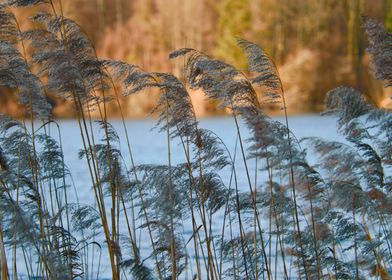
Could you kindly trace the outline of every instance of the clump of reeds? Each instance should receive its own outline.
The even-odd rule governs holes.
[[[205,279],[334,279],[391,278],[392,260],[391,242],[392,202],[391,193],[392,117],[390,112],[371,105],[354,89],[342,86],[327,93],[325,114],[335,116],[339,132],[345,137],[345,142],[333,142],[315,137],[297,140],[290,129],[284,89],[277,68],[261,47],[244,40],[237,41],[247,57],[249,70],[245,73],[228,64],[193,49],[185,48],[170,53],[170,59],[183,58],[185,75],[182,80],[170,74],[150,72],[125,62],[99,59],[87,37],[75,22],[65,17],[52,1],[9,1],[0,3],[0,86],[14,89],[26,118],[13,120],[3,115],[0,119],[0,250],[2,279],[18,279],[22,271],[30,278],[58,279],[99,278],[101,262],[110,263],[112,279],[175,279],[182,278]],[[152,87],[161,93],[154,111],[158,116],[157,127],[167,135],[167,165],[149,164],[139,165],[135,162],[124,118],[122,122],[126,138],[121,139],[108,120],[106,104],[114,101],[123,116],[119,95],[144,94]],[[46,98],[48,91],[74,103],[82,145],[79,155],[90,175],[90,186],[72,186],[72,178],[64,161],[61,130],[50,114],[51,107]],[[200,89],[211,99],[230,111],[236,131],[236,149],[231,152],[215,132],[201,128],[187,89]],[[379,24],[369,20],[363,23],[369,39],[375,77],[391,83],[391,35]],[[10,8],[48,3],[52,13],[39,13],[30,19],[37,22],[37,29],[22,31]],[[285,116],[283,124],[269,117],[261,108],[264,102],[280,104]],[[95,198],[90,205],[82,205],[71,193],[82,187]],[[179,142],[183,152],[183,164],[173,164],[171,146]],[[251,132],[250,147],[246,149],[241,130],[243,122]],[[93,109],[99,114],[97,130],[91,115]],[[120,148],[122,142],[126,143],[128,154],[122,154]],[[249,160],[256,161],[256,171],[249,168]],[[311,155],[317,155],[316,165],[308,162]],[[245,177],[246,187],[239,185],[240,175]],[[184,230],[187,221],[191,222],[190,234]],[[239,163],[245,169],[244,175],[237,172]],[[148,249],[140,247],[142,240],[149,243]],[[222,178],[223,171],[229,171],[230,178]]]

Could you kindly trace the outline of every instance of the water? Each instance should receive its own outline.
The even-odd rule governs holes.
[[[73,120],[61,120],[57,122],[60,125],[65,161],[71,173],[74,186],[76,191],[70,195],[70,199],[76,199],[75,194],[77,192],[78,199],[80,203],[85,204],[94,205],[94,194],[91,188],[91,181],[85,160],[80,160],[78,156],[78,152],[83,146],[77,122]],[[167,164],[167,141],[165,133],[160,133],[157,129],[153,129],[155,125],[155,121],[150,119],[144,120],[127,120],[126,124],[128,131],[134,159],[136,164]],[[336,133],[336,124],[334,119],[330,117],[322,117],[314,115],[307,115],[305,116],[294,116],[289,118],[289,126],[298,139],[310,136],[316,136],[334,140],[341,139]],[[236,130],[234,120],[223,116],[222,118],[208,118],[200,120],[200,127],[212,130],[222,139],[233,154],[235,153],[236,141]],[[121,120],[112,120],[111,123],[116,130],[121,140],[121,150],[126,162],[127,166],[130,167],[128,152],[123,126]],[[183,163],[185,159],[182,147],[177,143],[173,141],[171,149],[172,164]],[[239,181],[239,185],[242,190],[247,191],[248,187],[246,180],[244,165],[239,159],[236,164]],[[106,261],[106,248],[103,249],[102,261],[100,271],[100,278],[110,278],[110,264]],[[147,236],[141,238],[141,250],[148,251],[150,246]],[[229,185],[230,173],[228,169],[221,174],[224,184]],[[190,221],[184,221],[184,232],[190,235],[192,231]],[[241,131],[243,139],[247,139],[250,136],[244,125],[241,125]],[[255,166],[254,160],[248,160],[248,166],[250,171],[254,174]],[[97,241],[105,247],[104,237],[97,237]],[[219,221],[224,215],[218,215],[217,230],[220,230]],[[51,126],[51,134],[56,136],[55,126]],[[94,133],[99,130],[96,123],[93,128]],[[98,141],[103,135],[95,135],[95,140]],[[276,117],[279,121],[284,122],[283,118]],[[192,252],[193,248],[188,248],[188,252]],[[119,224],[126,224],[123,220]]]
[[[155,128],[155,120],[149,119],[131,120],[126,121],[127,128],[134,159],[136,164],[167,164],[167,141],[165,133],[161,133]],[[63,120],[58,122],[60,126],[63,139],[63,145],[65,160],[77,185],[82,185],[90,181],[88,170],[84,160],[79,160],[78,155],[78,151],[83,148],[78,126],[75,120]],[[335,140],[340,138],[336,132],[336,123],[334,119],[330,117],[323,117],[316,115],[308,115],[304,116],[293,116],[289,118],[289,124],[290,128],[298,139],[311,136],[315,136]],[[234,153],[236,140],[236,129],[233,119],[225,117],[218,118],[206,118],[200,120],[200,127],[214,131],[224,142],[232,153]],[[121,120],[111,120],[110,122],[116,130],[121,140],[121,150],[123,155],[128,155],[128,150],[125,140],[125,134]],[[173,164],[185,162],[183,149],[178,143],[174,142],[171,147]],[[243,139],[248,139],[250,135],[244,125],[241,125],[241,131]],[[277,120],[284,122],[283,117],[276,117]],[[248,164],[253,167],[252,161]],[[98,125],[93,130],[97,131]],[[84,192],[79,193],[82,197]],[[240,172],[239,177],[243,177]]]

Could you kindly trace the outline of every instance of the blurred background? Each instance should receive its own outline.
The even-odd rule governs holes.
[[[351,86],[363,92],[371,103],[384,107],[389,106],[388,101],[389,92],[383,88],[383,81],[374,81],[369,72],[369,58],[366,53],[366,39],[361,27],[361,15],[377,19],[383,23],[392,32],[392,0],[68,0],[63,2],[64,15],[77,21],[92,41],[100,57],[116,59],[139,65],[147,71],[160,71],[171,72],[181,78],[183,64],[183,60],[168,61],[168,52],[183,47],[195,48],[244,70],[246,69],[245,57],[236,45],[236,37],[241,37],[258,44],[264,48],[274,60],[278,67],[288,99],[288,108],[290,113],[295,114],[317,112],[323,109],[323,100],[327,91],[339,85]],[[127,118],[143,118],[154,107],[157,93],[121,98]],[[191,92],[196,112],[200,116],[208,116],[223,113],[216,110],[216,105],[206,102],[202,92]],[[0,112],[15,115],[17,103],[15,95],[2,88],[0,92]],[[54,117],[64,118],[73,117],[72,105],[51,95]],[[14,10],[23,30],[35,27],[26,18],[46,6]],[[109,106],[110,116],[115,117],[119,114],[114,104]],[[273,113],[279,113],[279,108],[266,108]]]

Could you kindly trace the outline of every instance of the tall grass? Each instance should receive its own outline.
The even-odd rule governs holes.
[[[187,48],[174,51],[168,58],[184,60],[184,76],[182,80],[168,73],[150,72],[124,62],[97,58],[94,48],[78,24],[63,16],[61,2],[12,0],[0,2],[0,86],[13,89],[26,118],[17,121],[3,115],[0,119],[0,251],[2,279],[19,279],[22,274],[32,279],[100,279],[102,262],[110,264],[112,279],[355,279],[370,278],[390,279],[392,272],[391,230],[392,214],[391,182],[392,146],[392,117],[390,112],[370,105],[356,90],[342,86],[327,93],[325,114],[335,116],[339,133],[345,138],[345,142],[333,142],[316,137],[298,140],[290,130],[284,89],[275,65],[261,47],[244,40],[237,41],[248,59],[249,70],[245,72],[196,50]],[[121,139],[109,121],[106,104],[114,101],[123,117],[119,95],[148,94],[150,89],[159,91],[160,97],[153,112],[158,116],[157,128],[166,134],[167,165],[138,164],[134,159],[130,136],[122,117],[125,139]],[[64,159],[60,126],[50,116],[51,107],[46,98],[48,91],[74,103],[82,145],[79,156],[90,176],[90,186],[75,186]],[[231,151],[215,132],[202,128],[197,120],[188,89],[202,90],[211,99],[230,112],[236,132],[236,149]],[[375,78],[387,81],[386,87],[391,85],[391,35],[378,23],[364,18],[364,27],[369,37]],[[36,22],[37,29],[22,31],[10,8],[47,4],[52,13],[39,13],[30,19]],[[283,124],[269,117],[262,109],[265,102],[281,105],[285,117]],[[183,164],[173,164],[171,146],[178,142],[183,152]],[[94,199],[88,206],[79,202],[77,192],[91,192]],[[251,132],[250,147],[246,150],[242,131],[247,128]],[[121,154],[120,145],[126,143],[128,154]],[[93,120],[90,113],[95,110],[100,119]],[[251,170],[249,160],[255,161],[256,170]],[[238,166],[243,166],[244,174],[238,173]],[[190,235],[185,227],[191,221]],[[222,178],[222,174],[230,174],[230,178]]]

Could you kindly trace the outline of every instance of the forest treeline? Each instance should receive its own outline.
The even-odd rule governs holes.
[[[288,107],[291,112],[316,112],[322,109],[326,91],[338,85],[351,86],[365,93],[369,101],[379,106],[388,106],[385,101],[388,95],[381,82],[375,82],[369,75],[369,60],[366,54],[366,39],[361,27],[361,17],[366,16],[382,21],[388,30],[392,31],[392,0],[217,0],[70,0],[63,3],[61,8],[65,15],[77,21],[90,38],[99,56],[118,59],[141,66],[152,71],[170,71],[179,76],[184,63],[180,61],[171,62],[166,55],[171,51],[183,47],[188,47],[201,50],[234,65],[240,69],[244,69],[246,60],[236,42],[236,37],[247,38],[264,47],[278,66],[288,98]],[[143,94],[122,100],[127,117],[143,117],[155,104],[157,98],[146,98]],[[191,92],[197,115],[208,115],[216,113],[216,106],[207,102],[202,92]],[[58,117],[73,117],[72,105],[48,95],[54,107],[54,115]],[[16,115],[16,100],[12,93],[2,90],[0,97],[3,113]],[[48,9],[47,5],[39,5],[33,8],[19,9],[14,13],[22,19],[20,23],[22,29],[30,28],[32,23],[26,20],[27,16],[36,12],[40,9]],[[115,106],[109,106],[112,115],[116,115]]]

